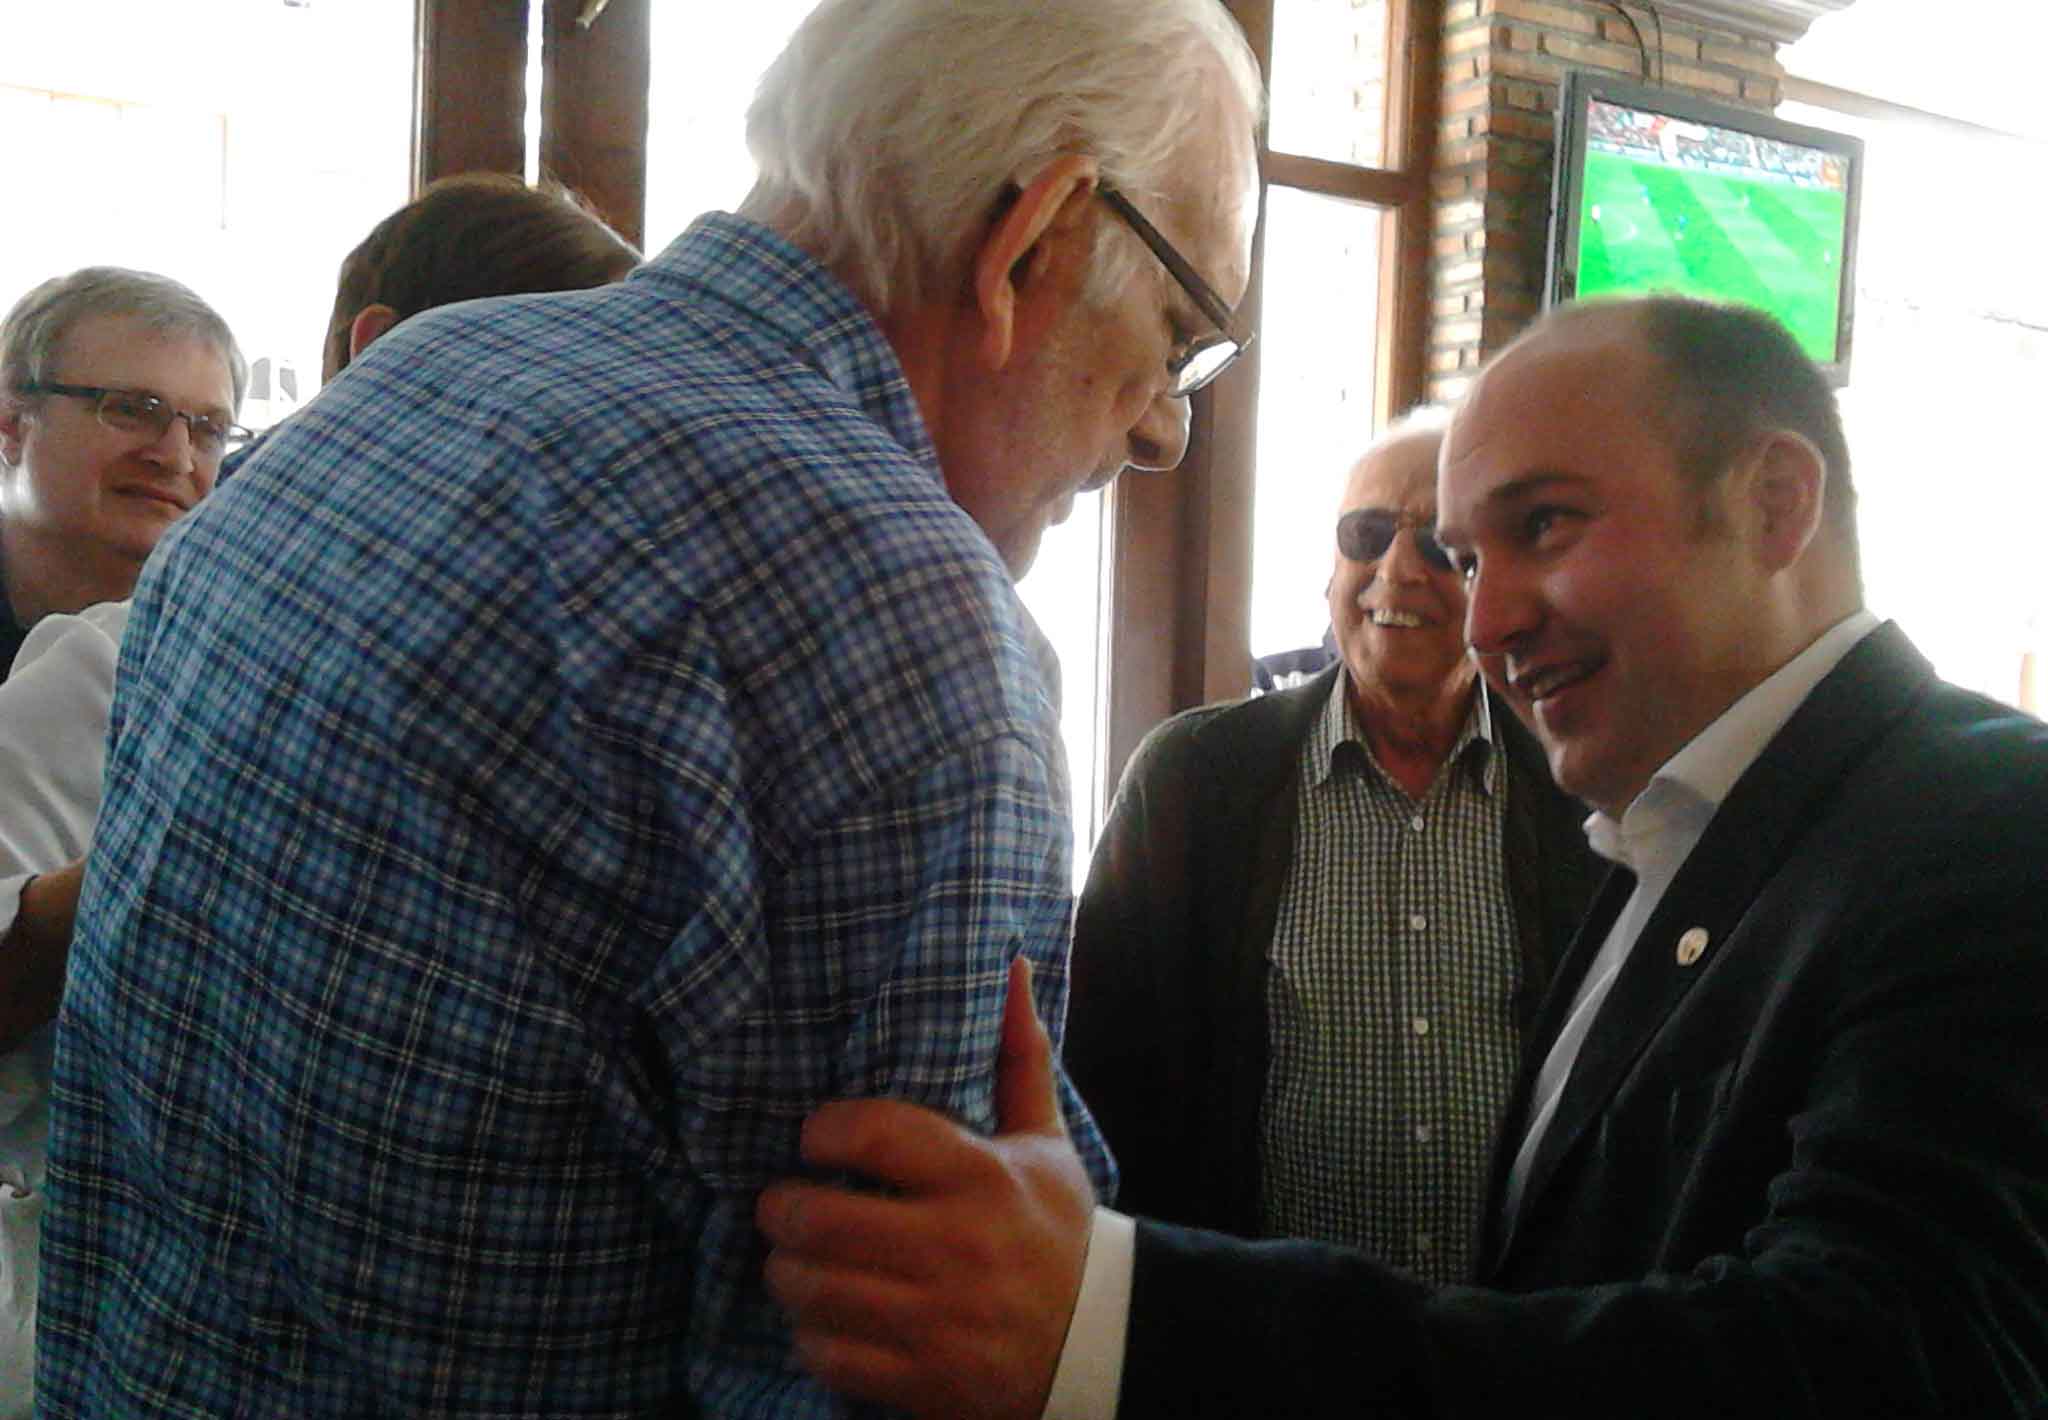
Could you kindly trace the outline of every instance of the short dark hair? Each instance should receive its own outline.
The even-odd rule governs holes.
[[[1826,471],[1825,522],[1853,538],[1855,499],[1849,451],[1836,398],[1824,375],[1777,319],[1752,308],[1673,296],[1653,296],[1640,303],[1646,347],[1661,367],[1665,391],[1671,396],[1670,429],[1679,468],[1687,476],[1704,483],[1724,473],[1750,439],[1771,429],[1787,429],[1808,439],[1821,454]]]
[[[1544,315],[1528,335],[1594,318],[1631,318],[1654,368],[1649,373],[1654,392],[1645,413],[1661,424],[1681,476],[1704,488],[1727,472],[1750,441],[1771,430],[1788,430],[1807,438],[1820,453],[1826,473],[1822,520],[1848,554],[1853,569],[1859,561],[1855,520],[1856,496],[1848,447],[1837,402],[1824,374],[1779,321],[1756,308],[1668,294],[1596,299],[1564,305]]]
[[[568,189],[552,183],[533,186],[506,174],[470,173],[439,179],[379,224],[342,262],[324,355],[329,370],[347,366],[350,325],[361,310],[376,303],[391,307],[400,321],[438,306],[496,295],[593,288],[617,280],[639,263],[641,255]]]

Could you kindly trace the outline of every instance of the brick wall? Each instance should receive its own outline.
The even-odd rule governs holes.
[[[1434,194],[1429,397],[1447,401],[1461,393],[1482,360],[1508,342],[1540,309],[1548,225],[1555,111],[1562,75],[1569,68],[1597,68],[1639,79],[1643,62],[1634,34],[1615,7],[1592,0],[1446,0],[1442,49],[1443,85]],[[1660,32],[1646,6],[1626,5],[1641,30],[1652,72],[1668,87],[1770,112],[1781,99],[1783,73],[1771,41],[1666,19]]]

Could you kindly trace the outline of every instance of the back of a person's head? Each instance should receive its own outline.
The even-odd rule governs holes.
[[[874,310],[918,302],[957,278],[965,239],[978,235],[1004,194],[1062,154],[1083,153],[1099,161],[1103,180],[1142,198],[1168,195],[1184,153],[1223,123],[1255,124],[1262,102],[1258,67],[1233,19],[1212,0],[823,0],[763,76],[747,118],[747,140],[761,174],[740,213],[775,226],[848,280]]]
[[[247,384],[247,366],[227,322],[210,305],[184,284],[163,275],[113,266],[93,266],[44,281],[21,297],[0,324],[0,398],[15,402],[26,397],[29,386],[55,378],[54,367],[66,334],[82,320],[105,317],[135,320],[162,337],[189,336],[217,346],[229,368],[234,398],[238,409]]]
[[[348,365],[350,326],[360,311],[377,304],[391,308],[394,323],[438,306],[490,296],[591,288],[618,280],[640,262],[640,254],[568,190],[554,185],[533,186],[504,174],[472,173],[440,179],[384,220],[342,261],[324,361],[330,374]]]

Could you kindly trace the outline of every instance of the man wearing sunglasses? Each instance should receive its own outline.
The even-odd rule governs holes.
[[[1427,410],[1385,433],[1351,469],[1337,512],[1327,607],[1341,661],[1302,686],[1184,714],[1159,727],[1134,755],[1097,850],[1077,919],[1065,1063],[1119,1159],[1121,1210],[1246,1236],[1309,1237],[1357,1246],[1426,1278],[1450,1283],[1468,1277],[1491,1133],[1511,1086],[1521,1038],[1591,890],[1581,808],[1554,787],[1533,738],[1486,696],[1464,638],[1465,582],[1434,537],[1436,459],[1444,420]]]

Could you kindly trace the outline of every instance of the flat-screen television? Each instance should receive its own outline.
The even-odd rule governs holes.
[[[1740,108],[1588,71],[1569,71],[1560,94],[1546,299],[1549,303],[1601,295],[1670,292],[1754,305],[1776,316],[1838,385],[1847,380],[1853,312],[1855,242],[1863,164],[1863,142],[1854,136],[1806,127]]]

